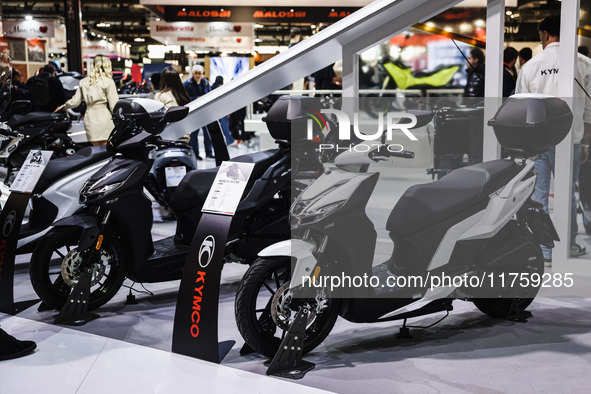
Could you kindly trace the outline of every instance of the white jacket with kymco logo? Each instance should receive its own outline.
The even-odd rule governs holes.
[[[558,87],[561,82],[564,82],[564,77],[559,68],[559,43],[549,43],[543,51],[543,52],[533,58],[522,68],[517,80],[515,93],[538,93],[558,96]],[[573,143],[579,143],[583,137],[584,131],[583,122],[587,123],[591,123],[591,100],[585,93],[576,81],[574,83],[575,87],[573,103],[573,111],[574,115],[573,124]],[[576,78],[590,96],[591,94],[591,59],[578,53],[577,70]]]

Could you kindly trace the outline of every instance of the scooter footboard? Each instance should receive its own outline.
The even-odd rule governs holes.
[[[316,249],[316,245],[310,242],[296,239],[291,239],[277,243],[266,248],[259,252],[259,257],[277,257],[281,256],[294,258],[296,260],[290,285],[291,290],[292,289],[303,285],[303,278],[308,277],[313,273],[313,270],[317,263],[317,259],[313,254]]]

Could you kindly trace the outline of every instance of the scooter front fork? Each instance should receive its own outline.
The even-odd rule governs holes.
[[[81,264],[81,269],[92,266],[99,257],[100,259],[100,253],[105,237],[105,230],[109,221],[111,211],[107,210],[98,226],[85,229],[82,234],[79,244],[79,250],[83,250],[86,255]]]

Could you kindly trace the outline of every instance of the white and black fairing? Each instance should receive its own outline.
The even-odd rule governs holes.
[[[496,160],[457,169],[438,181],[410,187],[402,196],[391,212],[387,222],[387,229],[395,246],[391,258],[383,264],[372,267],[376,236],[375,228],[365,213],[365,207],[377,180],[377,174],[365,173],[348,176],[340,169],[324,174],[318,181],[329,193],[323,195],[319,189],[315,197],[312,186],[305,192],[292,208],[292,224],[296,230],[309,230],[310,238],[316,242],[326,235],[329,241],[326,249],[334,253],[327,260],[340,260],[340,270],[351,276],[375,275],[379,276],[406,275],[437,275],[444,271],[449,275],[459,275],[469,272],[512,272],[525,266],[538,266],[543,260],[539,244],[552,245],[557,236],[550,220],[537,203],[530,199],[536,177],[533,171],[533,161],[528,159],[546,150],[561,141],[570,129],[572,114],[566,103],[557,98],[537,95],[521,95],[508,99],[490,122],[502,146],[513,154],[512,159]],[[434,298],[432,304],[413,310],[406,307],[418,299],[416,289],[390,288],[386,290],[362,287],[353,289],[355,297],[341,300],[341,316],[353,322],[367,322],[406,318],[449,308],[450,302],[440,300],[452,295],[453,289]],[[314,212],[313,204],[319,207],[333,207],[341,204],[332,215],[303,218],[305,212]],[[333,182],[326,178],[340,178]],[[317,257],[322,265],[322,256]]]

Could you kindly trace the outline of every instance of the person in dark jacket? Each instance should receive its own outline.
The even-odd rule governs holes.
[[[38,75],[28,80],[26,85],[34,96],[40,111],[51,112],[66,102],[65,92],[61,81],[55,76],[56,72],[56,68],[51,62],[43,67],[42,72]]]
[[[220,124],[225,137],[226,145],[234,147],[238,146],[231,134],[229,127],[229,116],[225,116],[219,119]],[[224,81],[223,76],[217,76],[212,86],[212,90],[213,90],[223,85]]]
[[[515,68],[515,64],[517,60],[519,52],[515,48],[511,47],[504,48],[503,57],[503,86],[502,97],[509,97],[514,91],[517,77],[517,73]]]
[[[519,56],[518,56],[520,67],[523,67],[532,57],[532,52],[531,48],[527,47],[523,47],[519,52]]]
[[[19,100],[27,100],[31,102],[31,111],[38,111],[37,105],[33,95],[29,88],[23,83],[23,76],[18,70],[14,69],[12,71],[12,84],[11,101],[13,102]]]
[[[464,97],[484,97],[484,88],[485,66],[485,57],[483,52],[478,48],[473,48],[468,56],[467,69],[467,83],[464,90]]]
[[[183,83],[183,86],[191,99],[193,100],[211,91],[211,87],[207,79],[203,77],[204,70],[201,65],[194,65],[192,69],[192,77]],[[205,152],[206,158],[212,159],[214,158],[211,139],[207,130],[207,128],[204,128],[204,136]],[[201,129],[199,129],[191,133],[190,143],[194,150],[198,160],[203,160],[199,154],[198,134]]]

